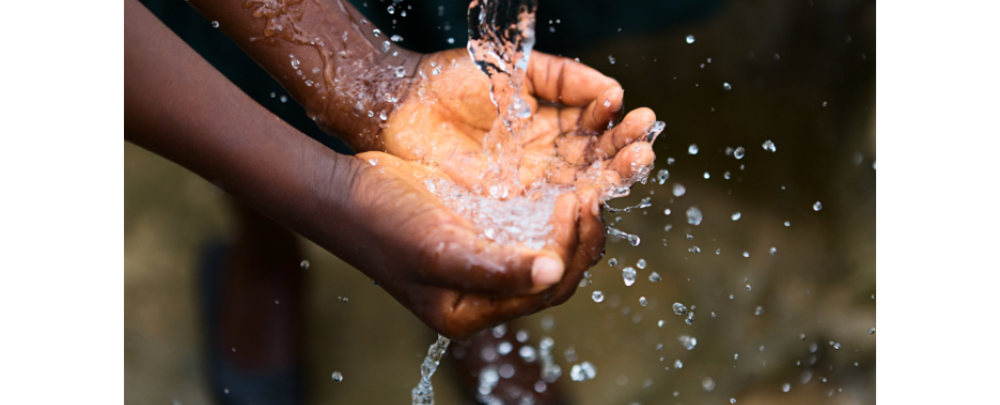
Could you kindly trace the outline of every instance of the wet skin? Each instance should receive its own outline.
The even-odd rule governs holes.
[[[646,135],[655,118],[649,109],[636,109],[611,130],[601,132],[622,110],[622,91],[615,81],[575,62],[534,52],[525,88],[535,113],[522,140],[526,158],[519,167],[523,182],[544,177],[554,183],[574,185],[577,189],[558,198],[547,245],[540,250],[498,245],[478,237],[470,224],[447,208],[417,181],[425,175],[445,176],[461,185],[473,183],[484,158],[475,148],[497,113],[488,95],[488,82],[459,49],[425,56],[400,51],[402,63],[427,72],[427,80],[417,76],[400,78],[393,86],[403,93],[384,126],[360,119],[340,101],[328,99],[328,107],[311,98],[316,93],[283,75],[290,46],[309,65],[308,49],[281,43],[259,44],[234,36],[234,40],[280,81],[298,101],[320,109],[323,123],[360,153],[354,157],[337,154],[290,127],[243,94],[135,1],[125,2],[125,138],[188,168],[278,223],[310,239],[365,273],[434,330],[462,340],[489,326],[505,322],[565,301],[572,295],[582,274],[603,253],[604,233],[599,198],[608,187],[629,180],[637,170],[655,159]],[[238,1],[195,6],[210,18],[234,29],[262,24]],[[416,147],[429,151],[431,142],[440,150],[465,150],[460,163],[436,155],[433,167],[412,154]],[[440,75],[430,75],[430,61],[449,61]],[[451,58],[459,61],[459,68],[451,68]],[[415,93],[424,85],[423,99]]]

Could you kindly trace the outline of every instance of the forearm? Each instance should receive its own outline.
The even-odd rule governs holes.
[[[352,5],[342,0],[280,0],[271,5],[259,0],[190,0],[191,4],[209,20],[218,22],[221,30],[283,85],[292,96],[305,107],[308,114],[325,130],[338,136],[356,151],[379,150],[377,139],[382,114],[390,114],[396,101],[404,96],[407,84],[419,61],[419,55],[406,50],[391,42],[387,34],[375,35],[376,27],[365,19]]]
[[[357,159],[337,154],[295,130],[252,100],[227,80],[136,2],[127,2],[125,8],[125,134],[127,139],[185,167],[214,183],[260,212],[335,252],[348,244],[322,229],[333,224],[350,227],[349,218],[356,216],[348,202],[351,180],[360,164]]]

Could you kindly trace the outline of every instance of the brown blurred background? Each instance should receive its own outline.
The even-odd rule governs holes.
[[[661,186],[654,181],[634,187],[631,196],[609,203],[618,208],[652,195],[651,208],[606,216],[608,223],[642,238],[639,247],[610,239],[605,259],[591,271],[590,282],[565,305],[528,318],[510,328],[529,330],[531,346],[550,335],[563,374],[558,383],[577,404],[629,404],[756,403],[875,403],[875,395],[875,269],[875,1],[767,1],[574,2],[540,0],[537,50],[574,57],[619,80],[626,90],[626,107],[650,106],[667,125],[656,145],[656,169],[668,169],[671,177]],[[174,164],[129,143],[125,143],[125,399],[128,404],[209,404],[204,378],[196,279],[200,248],[210,239],[232,237],[233,212],[218,188]],[[422,359],[435,335],[362,274],[303,239],[304,255],[312,264],[305,272],[306,385],[308,403],[408,403]],[[466,28],[461,1],[413,5],[410,18],[397,24],[407,46],[424,51],[446,48],[448,36],[461,43]],[[439,404],[461,403],[454,364],[446,360],[434,380]],[[195,42],[190,35],[177,32],[211,61],[239,58],[238,50]],[[392,25],[383,3],[374,0],[356,5],[389,33]],[[259,89],[244,87],[250,95],[271,109],[296,109],[268,96],[276,87]],[[620,270],[642,258],[648,263],[633,287],[623,285]],[[570,368],[585,360],[598,370],[595,380],[570,382]],[[670,310],[675,301],[697,309],[692,326]],[[691,206],[699,207],[705,218],[699,226],[688,225],[684,213]],[[688,351],[677,342],[680,335],[697,337],[697,347]],[[166,21],[176,12],[152,2],[149,7]],[[747,149],[743,160],[726,155],[726,147]],[[687,187],[682,197],[670,195],[675,182]],[[594,289],[606,295],[600,304],[590,299]],[[763,141],[773,140],[776,152],[764,151]],[[663,277],[658,284],[647,280],[653,270]],[[572,347],[578,359],[570,362],[563,353]],[[330,380],[333,371],[343,372],[343,383]],[[691,143],[699,145],[697,156],[687,153]],[[212,31],[203,19],[195,29]]]

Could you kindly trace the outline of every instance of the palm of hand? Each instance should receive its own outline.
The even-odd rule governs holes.
[[[406,282],[383,286],[433,328],[452,337],[464,337],[482,329],[563,302],[571,296],[584,272],[603,254],[604,232],[600,204],[611,189],[631,185],[638,173],[653,162],[650,132],[656,118],[650,109],[635,110],[614,128],[607,130],[613,118],[621,115],[623,92],[616,82],[592,69],[566,59],[534,52],[521,98],[531,105],[533,113],[518,141],[523,152],[518,167],[518,182],[523,187],[543,178],[550,183],[572,186],[573,192],[559,196],[550,223],[552,229],[542,250],[497,245],[478,236],[468,221],[455,214],[424,187],[422,180],[432,177],[443,178],[476,191],[488,167],[482,141],[497,120],[496,108],[490,99],[488,78],[471,62],[465,50],[458,49],[425,56],[407,94],[387,120],[376,143],[381,150],[358,154],[359,158],[373,165],[366,175],[372,177],[367,188],[376,203],[392,205],[378,211],[398,213],[378,220],[396,231],[397,246],[416,246],[411,263],[399,271],[413,274]],[[532,270],[539,257],[559,258],[558,276],[540,279]]]
[[[614,186],[627,185],[639,170],[649,165],[654,157],[649,142],[638,142],[631,148],[621,149],[648,134],[656,117],[649,108],[636,110],[626,117],[623,125],[608,130],[608,123],[621,115],[623,91],[614,80],[578,63],[534,52],[521,97],[531,105],[533,113],[520,136],[513,139],[521,148],[523,155],[518,165],[518,181],[523,188],[543,178],[551,183],[577,186],[578,191],[594,188],[604,191]],[[465,49],[457,49],[429,55],[421,62],[407,95],[380,134],[379,143],[383,151],[408,161],[432,165],[453,180],[474,191],[482,182],[488,165],[482,142],[498,123],[496,107],[490,99],[489,80],[471,61]]]

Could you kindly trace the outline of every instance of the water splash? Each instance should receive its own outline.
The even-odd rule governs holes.
[[[555,341],[549,337],[544,337],[540,340],[539,347],[539,356],[542,362],[542,366],[541,377],[544,382],[549,383],[553,383],[561,376],[562,372],[561,367],[553,361],[552,350]]]
[[[491,82],[490,97],[498,112],[498,119],[483,140],[483,148],[487,155],[489,167],[489,177],[487,183],[500,187],[503,193],[516,192],[522,187],[517,181],[517,166],[522,154],[520,143],[516,141],[531,115],[531,106],[520,96],[535,38],[534,28],[537,3],[533,0],[472,0],[468,13],[469,37],[467,49],[475,65],[488,76]]]
[[[421,366],[421,379],[417,386],[412,390],[412,405],[434,405],[434,393],[431,378],[435,372],[440,361],[446,351],[451,340],[439,334],[437,341],[429,347],[427,356],[424,360]]]
[[[652,205],[651,201],[652,197],[644,197],[640,202],[640,203],[634,206],[629,206],[622,208],[615,208],[608,205],[606,201],[604,204],[604,208],[611,212],[629,212],[634,209],[638,209],[647,208]]]

